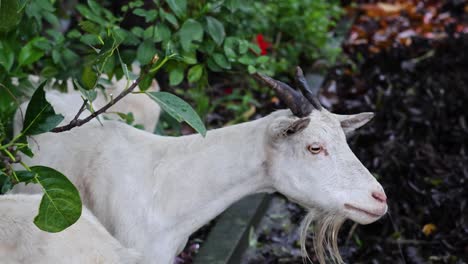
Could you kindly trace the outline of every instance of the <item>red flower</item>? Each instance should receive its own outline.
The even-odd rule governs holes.
[[[224,94],[228,95],[232,94],[233,90],[233,88],[232,87],[228,87],[223,90]]]
[[[271,43],[267,41],[264,40],[264,36],[261,34],[257,34],[256,39],[258,47],[261,49],[261,55],[267,55],[267,50],[271,45]]]

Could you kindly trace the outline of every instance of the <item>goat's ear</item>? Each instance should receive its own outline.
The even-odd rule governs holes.
[[[283,137],[292,135],[297,133],[303,130],[308,126],[310,122],[310,118],[309,117],[306,117],[302,118],[286,118],[277,120],[271,129],[272,129],[272,135],[277,138],[279,137]]]
[[[361,113],[352,115],[340,115],[334,114],[336,118],[340,121],[341,126],[343,129],[345,134],[347,135],[351,133],[355,130],[366,124],[368,122],[374,117],[374,113],[370,112],[365,112]]]

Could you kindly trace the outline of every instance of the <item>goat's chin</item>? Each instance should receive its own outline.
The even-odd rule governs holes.
[[[379,219],[379,218],[370,217],[362,215],[357,215],[359,214],[354,215],[354,214],[352,215],[348,215],[348,217],[347,218],[359,224],[364,225],[370,224],[373,223]]]
[[[386,213],[387,209],[386,207],[378,210],[369,211],[371,210],[365,210],[352,206],[346,204],[345,207],[345,211],[346,217],[353,221],[363,225],[371,224],[381,218]]]

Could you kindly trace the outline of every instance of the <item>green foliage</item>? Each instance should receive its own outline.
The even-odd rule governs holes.
[[[270,42],[275,52],[272,56],[274,72],[282,72],[296,66],[300,62],[305,65],[310,64],[315,60],[321,58],[332,64],[340,52],[340,48],[334,42],[329,32],[336,24],[337,20],[343,12],[339,5],[339,1],[334,0],[330,1],[312,0],[274,0],[267,3],[256,1],[248,5],[241,6],[242,11],[237,18],[240,23],[236,31],[245,34],[262,34],[266,40]]]
[[[8,31],[12,28],[17,24],[19,20],[19,16],[17,15],[17,11],[19,8],[18,1],[14,0],[1,0],[0,3],[0,32],[3,32]]]

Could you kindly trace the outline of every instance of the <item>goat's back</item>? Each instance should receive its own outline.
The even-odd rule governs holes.
[[[87,263],[92,264],[117,263],[138,263],[140,256],[133,250],[125,248],[114,238],[106,230],[99,222],[87,209],[83,208],[82,217],[73,225],[60,233],[48,233],[38,229],[32,222],[39,207],[41,195],[21,195],[17,194],[0,196],[0,257],[1,263],[8,264],[18,263],[53,264],[63,263],[78,264]]]
[[[128,114],[130,111],[134,117],[134,124],[143,125],[145,130],[152,133],[156,126],[160,113],[160,106],[145,94],[128,94],[118,102],[107,110],[106,118],[111,119],[116,119],[119,117],[115,113]],[[64,115],[64,120],[61,125],[67,124],[75,117],[83,103],[82,94],[74,89],[72,81],[68,79],[67,83],[68,93],[62,93],[56,90],[48,90],[46,93],[46,99],[53,105],[55,112]],[[95,110],[100,109],[123,91],[127,86],[127,81],[124,79],[118,80],[112,79],[112,84],[103,91],[98,91],[96,99],[92,103]],[[17,112],[15,118],[14,130],[17,135],[21,129],[24,117],[28,103],[23,103]],[[154,80],[148,91],[159,91],[159,84]],[[35,83],[39,83],[40,79],[38,76],[30,76],[31,82]],[[91,113],[86,109],[79,117],[84,118]],[[138,86],[134,91],[139,91]]]

